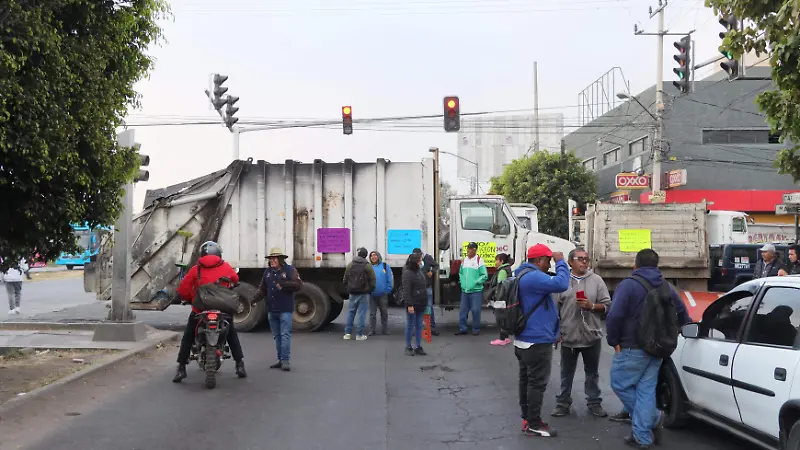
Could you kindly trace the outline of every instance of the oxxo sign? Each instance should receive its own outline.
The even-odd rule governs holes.
[[[615,178],[615,182],[617,189],[648,189],[650,182],[649,176],[643,175],[638,175],[634,173],[618,173]]]

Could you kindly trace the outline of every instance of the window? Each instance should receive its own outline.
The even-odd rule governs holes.
[[[788,287],[771,287],[765,293],[760,303],[748,329],[745,341],[747,343],[790,347],[794,347],[800,325],[800,290]]]
[[[77,244],[81,251],[85,251],[90,248],[91,234],[87,228],[86,230],[75,230],[74,233],[77,239]]]
[[[746,223],[744,218],[740,217],[736,217],[732,218],[732,231],[741,233],[746,232]]]
[[[712,130],[702,130],[702,144],[779,144],[779,139],[778,135],[772,133],[766,129],[752,129],[748,130],[736,129],[716,129]]]
[[[506,216],[502,213],[500,209],[495,209],[497,203],[487,202],[464,202],[460,204],[461,222],[463,230],[474,230],[485,231],[499,235],[509,235],[511,230],[510,223]],[[493,229],[494,217],[495,213],[500,214],[498,221],[500,227],[496,230]]]
[[[583,167],[589,170],[595,170],[595,164],[596,158],[591,158],[584,161],[583,162]]]
[[[716,268],[722,266],[722,246],[710,246],[710,259],[712,266]]]
[[[619,158],[619,147],[605,153],[603,156],[603,165],[606,166],[618,162]]]
[[[700,336],[709,338],[729,341],[733,341],[737,340],[748,311],[754,299],[754,293],[747,289],[735,288],[733,290],[715,302],[704,312],[700,328]]]
[[[734,264],[753,264],[758,260],[759,254],[757,248],[747,247],[731,247],[731,262]]]
[[[636,172],[641,169],[642,169],[642,158],[641,156],[637,156],[632,160],[631,171],[632,172]]]
[[[628,156],[632,156],[633,154],[640,153],[645,151],[647,147],[647,136],[640,139],[629,144],[629,149]]]

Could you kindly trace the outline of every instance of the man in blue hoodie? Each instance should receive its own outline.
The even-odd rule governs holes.
[[[516,356],[519,363],[519,401],[523,418],[522,429],[526,434],[545,437],[555,437],[558,433],[542,420],[541,412],[545,391],[550,378],[554,346],[560,334],[560,326],[558,309],[551,294],[565,292],[569,287],[570,271],[562,253],[553,253],[546,245],[536,244],[527,250],[527,260],[515,272],[515,276],[521,276],[519,283],[519,294],[523,314],[530,314],[522,333],[516,336],[514,343]],[[551,276],[547,272],[551,265],[551,258],[556,261],[556,276]]]
[[[376,334],[377,328],[377,311],[380,310],[382,330],[382,334],[388,335],[388,295],[392,292],[393,286],[393,274],[390,266],[382,260],[382,255],[376,251],[372,251],[369,256],[376,278],[375,288],[371,295],[369,309],[370,330],[369,335],[372,336]]]
[[[625,438],[625,444],[638,449],[648,449],[654,444],[660,443],[663,426],[664,415],[656,408],[656,389],[659,371],[663,360],[650,355],[641,349],[637,337],[637,329],[645,298],[648,292],[646,287],[634,278],[626,278],[616,288],[606,322],[608,344],[616,349],[611,368],[611,387],[623,404],[625,412],[630,413],[632,417],[632,435]],[[653,249],[645,249],[638,252],[635,259],[633,275],[637,275],[645,279],[653,288],[657,288],[665,282],[658,267],[659,257]],[[681,325],[691,321],[686,309],[677,292],[671,287],[671,299],[676,309]]]

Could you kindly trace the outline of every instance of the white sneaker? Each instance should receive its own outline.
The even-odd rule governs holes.
[[[345,334],[343,337],[344,340],[350,340],[351,338],[351,334]]]
[[[365,335],[358,335],[356,338],[357,341],[362,341],[367,340],[367,336]]]
[[[17,315],[21,314],[20,308],[18,307],[14,308],[15,315],[16,313]]]

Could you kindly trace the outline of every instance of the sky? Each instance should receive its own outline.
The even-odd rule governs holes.
[[[135,85],[141,96],[141,109],[131,110],[126,120],[150,160],[150,182],[136,184],[135,209],[140,211],[146,190],[171,185],[224,168],[232,161],[232,134],[222,125],[188,125],[197,122],[220,120],[203,91],[209,87],[211,73],[227,75],[228,94],[238,96],[240,123],[298,119],[341,120],[341,106],[352,105],[354,119],[442,114],[443,96],[459,95],[462,113],[498,111],[533,112],[533,61],[538,63],[539,108],[542,113],[563,112],[568,132],[578,127],[578,93],[612,67],[620,67],[634,94],[655,84],[657,36],[634,36],[634,24],[646,32],[657,32],[658,21],[649,17],[647,0],[224,0],[173,0],[171,17],[161,21],[165,40],[149,50],[157,61],[149,77]],[[281,163],[285,160],[339,162],[348,157],[358,162],[371,162],[380,157],[395,161],[417,161],[428,156],[430,146],[456,153],[456,133],[445,133],[438,119],[425,122],[408,122],[406,126],[354,125],[353,135],[343,136],[341,126],[318,129],[303,128],[242,133],[239,157]],[[671,32],[693,31],[697,62],[718,56],[720,26],[712,11],[697,0],[670,0],[665,10],[665,26]],[[664,80],[675,80],[672,42],[680,36],[664,37]],[[456,180],[456,158],[442,155],[442,176],[463,191],[468,185]],[[697,72],[697,80],[715,70],[716,64]]]

